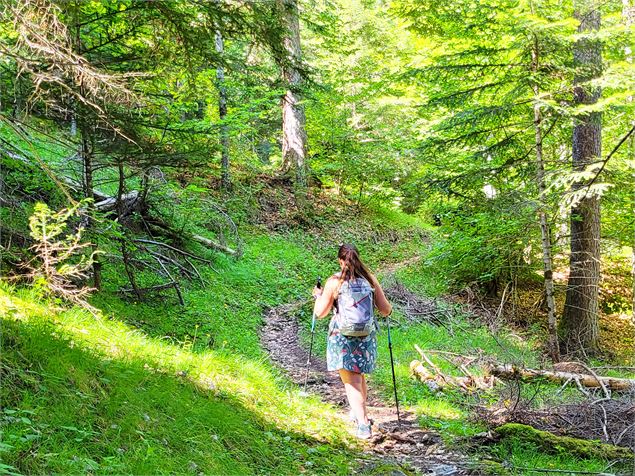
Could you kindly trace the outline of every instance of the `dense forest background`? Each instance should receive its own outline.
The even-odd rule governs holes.
[[[635,200],[633,177],[635,162],[635,3],[629,0],[429,2],[418,0],[274,0],[268,1],[0,0],[0,219],[2,339],[3,470],[13,474],[51,472],[349,473],[355,464],[343,425],[320,399],[301,400],[291,382],[269,361],[261,343],[264,311],[296,301],[301,340],[308,341],[310,314],[305,301],[316,277],[334,274],[337,244],[353,241],[383,281],[396,306],[395,339],[398,381],[404,401],[424,428],[441,434],[445,445],[460,447],[469,461],[437,463],[480,474],[533,474],[528,467],[595,474],[629,466],[607,448],[545,456],[556,445],[518,434],[483,437],[487,431],[509,422],[622,447],[635,448],[632,394],[634,348]],[[499,388],[480,379],[497,364],[514,365],[513,378]],[[372,382],[388,400],[391,382],[385,362]],[[528,369],[569,372],[563,381],[522,375]],[[464,361],[431,362],[421,353],[462,356]],[[437,375],[422,378],[412,358]],[[559,425],[539,411],[562,415]],[[365,469],[381,474],[381,466],[365,463]]]

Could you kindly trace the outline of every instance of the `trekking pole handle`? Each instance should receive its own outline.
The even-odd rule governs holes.
[[[316,323],[316,316],[314,312],[312,318],[311,330],[312,334],[314,332]],[[323,288],[322,287],[321,282],[321,278],[318,276],[316,280],[316,287],[319,289]]]

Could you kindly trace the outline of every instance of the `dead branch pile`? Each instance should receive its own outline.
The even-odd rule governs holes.
[[[530,369],[508,364],[482,363],[478,372],[470,372],[467,367],[480,362],[481,357],[473,357],[434,350],[426,351],[438,355],[453,366],[463,375],[459,376],[451,376],[444,373],[426,354],[419,346],[414,345],[422,360],[413,360],[410,365],[410,369],[413,376],[427,385],[434,391],[455,388],[468,392],[492,388],[497,381],[505,380],[510,381],[531,381],[539,379],[545,379],[551,382],[563,384],[563,388],[572,383],[576,384],[579,390],[586,396],[590,396],[589,389],[601,390],[602,396],[601,401],[611,400],[613,391],[626,392],[635,390],[635,380],[623,378],[600,376],[593,370],[580,362],[559,363],[559,367],[551,370],[545,369]]]
[[[484,376],[474,375],[468,371],[466,364],[458,364],[450,360],[447,360],[464,374],[461,376],[451,376],[444,374],[441,370],[423,351],[419,346],[415,345],[415,348],[422,358],[424,362],[417,360],[412,361],[410,365],[410,369],[413,376],[425,384],[433,391],[442,391],[449,388],[469,392],[488,389],[493,387],[496,379],[492,376]]]
[[[427,321],[439,326],[449,328],[447,323],[453,316],[451,310],[445,309],[433,299],[424,298],[420,295],[416,294],[411,291],[399,281],[395,281],[384,289],[386,296],[402,313],[407,321],[414,323],[418,322]]]

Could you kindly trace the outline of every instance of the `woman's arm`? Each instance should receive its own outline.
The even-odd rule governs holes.
[[[324,289],[319,293],[320,290],[314,288],[314,294],[317,298],[314,307],[314,314],[319,318],[327,317],[333,305],[336,289],[337,291],[338,280],[335,278],[329,278],[325,284]]]
[[[375,306],[384,317],[389,315],[392,311],[392,305],[388,301],[385,295],[381,286],[375,276],[373,274],[372,279],[372,284],[375,289]]]

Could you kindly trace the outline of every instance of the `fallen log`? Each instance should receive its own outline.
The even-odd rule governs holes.
[[[574,381],[588,388],[607,388],[614,391],[627,391],[635,389],[635,380],[631,379],[600,376],[590,374],[551,370],[540,370],[523,368],[509,364],[490,365],[487,369],[488,373],[493,376],[505,380],[531,380],[541,378],[545,378],[550,381],[560,383]]]
[[[111,197],[97,192],[93,194],[98,201],[95,202],[94,207],[98,210],[104,212],[114,210],[117,206],[117,197]],[[140,201],[139,202],[140,194],[136,189],[132,191],[122,195],[121,198],[123,209],[128,211],[136,209]]]
[[[530,426],[516,423],[508,423],[495,429],[494,434],[495,438],[500,440],[505,439],[528,442],[545,452],[551,454],[562,454],[573,455],[579,458],[597,458],[609,460],[632,459],[634,453],[628,448],[591,440],[586,440],[565,436],[558,436],[549,432],[538,430]]]

